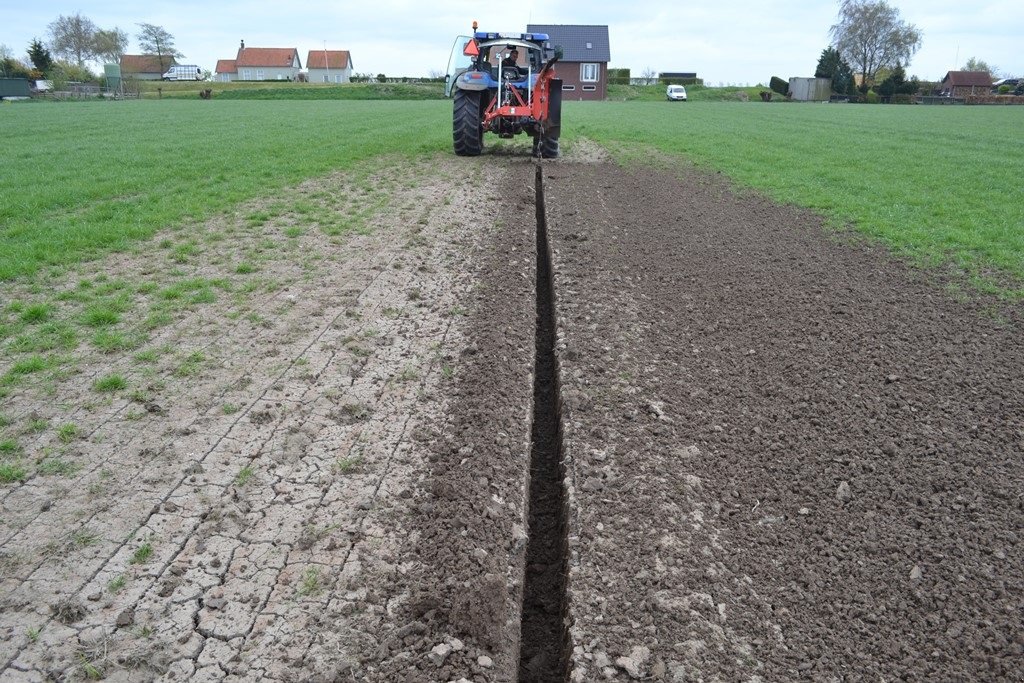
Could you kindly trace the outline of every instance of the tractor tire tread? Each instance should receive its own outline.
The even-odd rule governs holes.
[[[481,106],[481,93],[472,91],[465,91],[456,89],[453,106],[453,142],[456,155],[463,156],[479,156],[483,149],[483,140]]]

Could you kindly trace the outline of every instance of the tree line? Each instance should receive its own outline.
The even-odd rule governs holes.
[[[33,37],[26,49],[26,60],[17,59],[9,47],[0,44],[0,76],[39,79],[59,78],[63,80],[94,81],[98,78],[86,67],[89,62],[119,63],[129,46],[129,36],[122,28],[102,29],[87,17],[77,13],[69,16],[62,15],[47,25],[47,41]],[[159,60],[162,70],[184,55],[176,49],[174,36],[160,26],[147,23],[139,23],[136,38],[142,54],[154,56]]]
[[[920,49],[923,37],[919,28],[902,20],[898,10],[883,0],[841,0],[837,20],[829,29],[831,44],[822,51],[815,69],[815,77],[831,79],[833,92],[847,96],[853,101],[876,101],[879,97],[887,100],[899,95],[912,95],[933,85],[914,76],[907,78],[906,68],[914,54]],[[998,68],[972,56],[963,67],[963,71],[984,71],[995,77]],[[772,77],[772,89],[784,95],[788,92],[788,82]]]

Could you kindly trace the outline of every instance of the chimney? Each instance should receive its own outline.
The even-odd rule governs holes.
[[[236,56],[236,60],[241,58],[243,52],[245,48],[244,39],[242,39],[241,42],[240,48],[239,48]]]
[[[245,47],[244,39],[241,40],[240,49],[244,49]]]

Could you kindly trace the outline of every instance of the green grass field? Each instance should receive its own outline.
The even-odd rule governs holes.
[[[1024,280],[1024,204],[1018,188],[1024,173],[1024,148],[1017,133],[1024,124],[1024,107],[948,107],[800,104],[627,102],[623,103],[571,103],[565,108],[566,126],[572,133],[613,145],[627,156],[642,158],[651,148],[724,173],[741,185],[755,188],[779,201],[812,208],[841,225],[850,225],[889,244],[897,251],[923,263],[954,262],[975,276],[994,271]]]
[[[0,280],[36,273],[41,266],[70,264],[152,235],[158,229],[187,220],[199,220],[254,196],[273,194],[312,176],[350,167],[359,161],[387,154],[422,154],[446,150],[451,134],[444,115],[446,102],[207,102],[197,101],[146,101],[24,104],[3,107],[0,134],[7,148],[0,183]]]
[[[446,101],[228,101],[217,99],[11,105],[0,108],[0,136],[7,147],[0,182],[0,280],[32,275],[42,267],[67,265],[150,236],[161,228],[207,217],[253,197],[271,195],[306,179],[386,154],[450,153],[450,104]],[[753,187],[778,200],[815,209],[839,224],[850,224],[921,262],[954,261],[973,275],[994,271],[1024,280],[1024,206],[1017,189],[1024,174],[1024,149],[1018,141],[1024,107],[915,107],[756,103],[635,101],[598,103],[565,103],[565,144],[581,136],[605,143],[623,155],[640,158],[652,150],[725,173],[741,185]]]

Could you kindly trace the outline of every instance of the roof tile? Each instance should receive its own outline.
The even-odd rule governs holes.
[[[992,84],[992,79],[989,73],[982,71],[949,71],[941,83],[953,86],[979,86],[990,87]]]
[[[236,67],[273,67],[282,68],[291,67],[294,59],[298,58],[297,48],[266,48],[246,47],[239,49],[236,60]]]
[[[330,51],[326,50],[311,50],[308,52],[306,65],[308,69],[345,69],[350,65],[351,57],[349,51],[345,50]]]
[[[571,62],[610,62],[610,45],[607,25],[554,25],[530,24],[526,27],[528,32],[547,33],[550,37],[549,41],[552,46],[559,45],[563,48],[563,56],[562,61]]]
[[[163,64],[161,64],[160,58],[155,55],[128,55],[126,54],[121,57],[120,63],[122,74],[145,73],[154,74],[163,74],[169,66],[176,64],[174,59],[168,56],[163,57]]]

